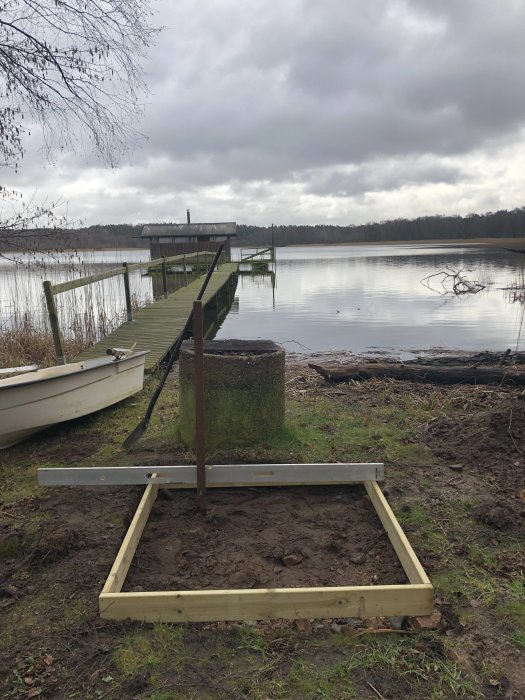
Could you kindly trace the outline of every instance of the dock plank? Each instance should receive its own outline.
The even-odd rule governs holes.
[[[186,286],[168,295],[167,299],[162,298],[135,311],[133,322],[126,321],[74,360],[90,359],[105,355],[108,347],[130,347],[136,342],[135,351],[150,350],[146,358],[145,371],[154,371],[168,353],[182,331],[192,307],[193,302],[199,292],[205,277],[204,274]],[[203,298],[203,307],[213,304],[216,296],[238,271],[238,263],[224,263],[212,275]]]

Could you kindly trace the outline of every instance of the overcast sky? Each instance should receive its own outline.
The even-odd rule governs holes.
[[[519,0],[296,0],[167,0],[155,3],[155,23],[166,27],[144,68],[150,93],[139,129],[148,137],[115,172],[80,154],[67,154],[46,168],[31,148],[17,176],[11,174],[9,184],[25,192],[67,200],[69,216],[86,224],[185,220],[185,208],[191,208],[193,221],[233,221],[250,224],[346,224],[438,213],[466,214],[525,205],[525,2]]]

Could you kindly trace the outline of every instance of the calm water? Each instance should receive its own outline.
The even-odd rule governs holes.
[[[524,255],[480,247],[464,247],[399,245],[395,246],[311,246],[278,249],[274,290],[269,276],[240,277],[238,289],[239,305],[226,318],[217,337],[268,338],[284,344],[287,350],[299,352],[341,350],[360,352],[380,349],[421,350],[437,347],[468,350],[522,348],[521,329],[525,307],[523,303],[510,303],[511,292],[501,289],[523,281]],[[464,269],[464,277],[488,285],[480,293],[459,296],[432,291],[420,283],[422,279],[447,267],[456,270]],[[444,293],[438,279],[433,286]]]
[[[378,350],[415,351],[438,347],[450,349],[523,349],[522,331],[525,303],[512,301],[512,291],[503,289],[523,282],[525,256],[493,248],[403,245],[399,246],[310,246],[278,249],[274,285],[270,275],[240,276],[234,306],[217,334],[218,338],[268,338],[284,344],[287,350],[299,352],[342,350],[358,352]],[[125,260],[131,263],[149,258],[146,250],[92,252],[83,254],[83,259],[68,259],[43,269],[16,267],[0,259],[0,324],[7,324],[16,310],[30,309],[35,315],[42,312],[42,279],[56,282],[91,273]],[[124,304],[121,278],[114,278],[92,286],[88,295],[81,289],[58,296],[61,314],[65,314],[74,301],[82,307],[103,297],[109,306],[108,315],[123,316]],[[438,279],[434,280],[435,292],[421,284],[422,278],[447,268],[455,270],[463,269],[465,278],[487,285],[481,293],[458,296],[444,291]],[[131,290],[141,302],[152,297],[151,279],[134,272]]]
[[[125,261],[131,263],[149,260],[149,250],[128,250],[84,251],[75,255],[61,254],[56,261],[47,257],[41,265],[13,264],[10,260],[0,257],[0,327],[10,325],[26,313],[30,315],[35,325],[40,326],[47,315],[43,294],[42,281],[48,280],[55,284],[119,266]],[[62,333],[67,334],[71,318],[77,310],[80,314],[87,307],[93,309],[96,315],[104,304],[106,315],[117,323],[125,318],[123,280],[121,276],[61,294],[55,297]],[[147,277],[142,278],[139,270],[130,274],[132,293],[138,302],[143,303],[152,298],[151,279]]]

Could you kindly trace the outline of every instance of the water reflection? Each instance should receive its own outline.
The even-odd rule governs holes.
[[[233,308],[219,330],[218,338],[268,338],[283,343],[288,350],[309,351],[346,350],[361,352],[376,348],[401,350],[438,347],[474,350],[520,348],[524,308],[523,295],[516,286],[523,285],[525,256],[496,248],[447,246],[369,246],[318,246],[278,248],[275,273],[240,274]],[[0,325],[7,325],[16,314],[29,313],[33,320],[46,317],[42,294],[42,280],[48,279],[55,283],[95,272],[126,261],[132,263],[149,259],[149,250],[135,250],[85,252],[73,260],[69,256],[40,268],[24,268],[0,259]],[[108,307],[108,316],[123,317],[125,309],[122,279],[118,277],[58,296],[61,327],[68,333],[67,312],[75,303],[80,309],[96,307],[101,299]],[[433,292],[420,283],[422,279],[447,267],[456,270],[464,269],[466,277],[487,286],[479,294],[457,296]],[[139,303],[163,293],[159,275],[143,277],[138,270],[131,276],[131,289]],[[168,275],[169,292],[179,286],[184,275]],[[239,251],[233,250],[233,259],[239,259]]]
[[[16,264],[0,256],[0,328],[19,323],[27,316],[35,327],[45,327],[47,316],[43,295],[43,281],[48,280],[55,284],[88,275],[122,265],[123,260],[130,263],[149,260],[149,250],[128,250],[84,251],[80,254],[62,253],[53,258],[44,259],[43,263],[38,265]],[[68,334],[70,326],[75,321],[82,318],[86,310],[96,317],[102,313],[114,324],[125,318],[125,302],[122,276],[119,276],[58,295],[55,299],[63,333]],[[152,283],[150,277],[142,278],[140,270],[130,274],[130,285],[134,301],[138,304],[144,303],[153,297]]]
[[[270,338],[282,343],[290,350],[349,350],[361,352],[374,348],[393,349],[421,349],[436,347],[479,350],[516,347],[523,319],[523,304],[509,304],[502,287],[507,287],[522,274],[524,257],[504,250],[479,247],[411,246],[321,246],[278,249],[277,275],[274,302],[267,288],[246,277],[240,278],[238,292],[240,300],[239,313],[226,319],[217,337]],[[476,295],[441,295],[420,284],[423,278],[447,267],[454,270],[465,269],[465,276],[487,286]]]

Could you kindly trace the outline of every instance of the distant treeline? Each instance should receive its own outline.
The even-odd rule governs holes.
[[[114,225],[100,225],[83,228],[62,230],[46,229],[36,231],[28,230],[21,230],[9,231],[8,229],[0,230],[0,253],[10,251],[20,252],[45,250],[49,251],[124,248],[133,248],[148,247],[148,244],[134,237],[140,236],[143,225],[116,224]]]
[[[510,211],[504,210],[482,214],[470,214],[466,216],[429,216],[412,219],[398,219],[367,224],[342,226],[318,224],[314,225],[276,225],[273,230],[274,245],[281,246],[303,244],[330,244],[359,242],[412,241],[488,238],[525,237],[525,206]],[[143,224],[113,224],[94,226],[55,233],[48,231],[33,238],[30,244],[36,248],[59,249],[86,249],[148,247],[148,242],[140,239]],[[270,246],[272,239],[272,228],[238,224],[236,244],[242,246]],[[9,234],[4,232],[4,240],[9,240]]]
[[[149,247],[149,241],[140,240],[140,236],[143,228],[143,224],[131,225],[133,224],[112,224],[108,225],[99,225],[67,231],[65,238],[69,247],[85,249],[131,248],[138,248]]]
[[[525,206],[511,211],[504,210],[482,214],[470,214],[464,217],[458,216],[429,216],[412,219],[398,219],[361,225],[338,226],[322,225],[293,225],[275,226],[273,232],[274,244],[280,246],[302,244],[324,244],[362,242],[401,241],[413,241],[488,238],[525,237]],[[272,237],[271,228],[245,225],[237,225],[238,243],[242,245],[270,245]]]

